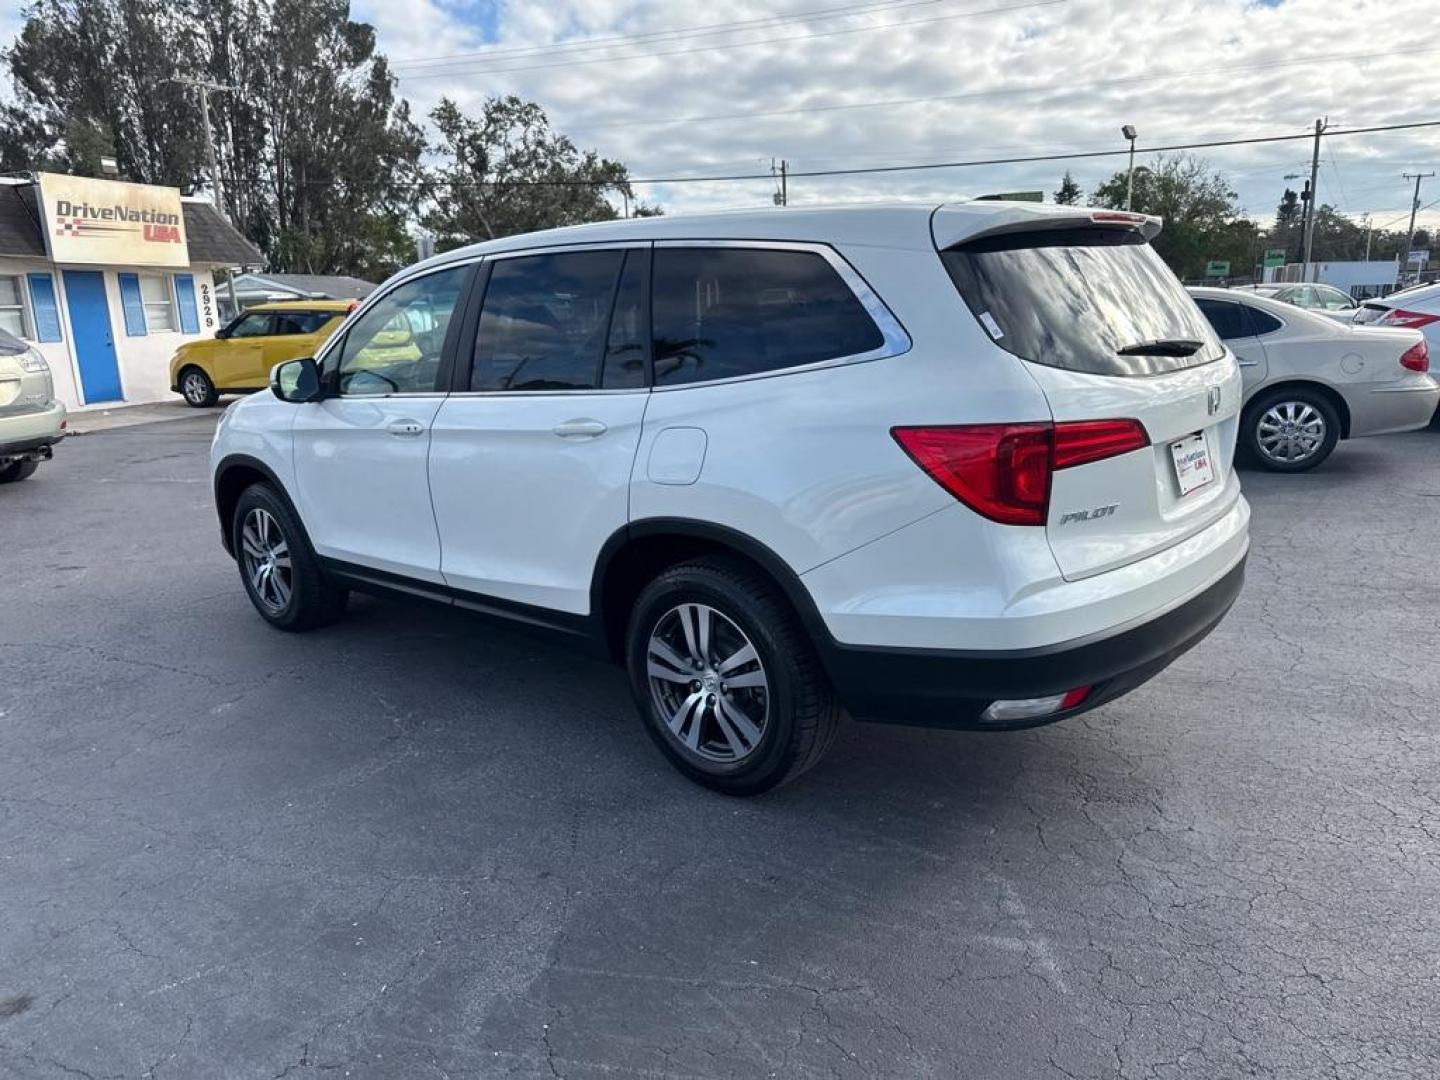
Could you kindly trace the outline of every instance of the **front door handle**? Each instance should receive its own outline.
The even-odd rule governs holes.
[[[391,435],[399,437],[413,437],[421,435],[425,429],[424,425],[418,421],[411,419],[399,419],[386,424],[386,429]]]
[[[594,438],[602,435],[609,429],[603,422],[588,418],[577,418],[556,425],[553,430],[555,435],[569,439],[581,439]]]

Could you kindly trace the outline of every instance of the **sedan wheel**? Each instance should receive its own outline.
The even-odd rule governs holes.
[[[187,404],[197,408],[205,408],[214,405],[218,399],[218,393],[211,379],[200,369],[192,367],[184,371],[180,379],[180,390]]]
[[[1333,405],[1321,394],[1298,387],[1279,390],[1253,403],[1245,412],[1243,440],[1256,464],[1273,471],[1296,472],[1312,469],[1328,458],[1340,438],[1340,421]]]

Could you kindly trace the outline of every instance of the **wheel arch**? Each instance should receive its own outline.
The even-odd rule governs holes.
[[[1351,418],[1350,409],[1343,395],[1331,385],[1312,379],[1289,377],[1270,384],[1263,385],[1245,405],[1244,414],[1247,418],[1251,416],[1259,403],[1280,392],[1299,390],[1309,390],[1324,398],[1335,409],[1340,421],[1340,436],[1341,440],[1350,438]]]
[[[776,586],[798,617],[823,659],[830,636],[811,595],[798,576],[783,559],[766,546],[734,528],[680,517],[637,520],[611,534],[597,559],[591,589],[591,609],[610,658],[623,663],[625,630],[632,604],[644,585],[669,566],[707,555],[724,554],[738,558],[754,567]]]
[[[234,558],[231,530],[235,508],[243,492],[252,485],[263,482],[270,484],[299,520],[300,515],[283,484],[273,470],[260,459],[245,454],[233,454],[221,459],[215,470],[213,485],[214,498],[225,550]]]

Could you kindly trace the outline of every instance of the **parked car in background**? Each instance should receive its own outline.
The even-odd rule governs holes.
[[[1416,330],[1360,327],[1340,324],[1319,314],[1243,290],[1193,287],[1190,291],[1202,313],[1238,357],[1245,388],[1239,443],[1258,464],[1275,471],[1295,472],[1313,468],[1329,457],[1340,439],[1412,430],[1427,425],[1440,402],[1440,386],[1430,375],[1427,340]]]
[[[497,240],[432,258],[385,283],[319,353],[278,367],[272,389],[226,411],[210,459],[222,535],[256,611],[278,629],[306,630],[341,616],[349,588],[420,597],[556,631],[626,666],[642,721],[658,746],[687,777],[733,795],[760,792],[809,769],[829,746],[841,715],[955,728],[1011,729],[1062,720],[1115,698],[1155,675],[1219,623],[1241,588],[1250,516],[1232,462],[1242,383],[1235,362],[1148,242],[1161,222],[1138,214],[1026,203],[974,203],[756,212],[607,222]]]
[[[1440,355],[1440,283],[1406,289],[1385,297],[1365,301],[1355,319],[1357,325],[1376,327],[1400,327],[1417,330],[1424,334],[1433,355]]]
[[[181,345],[170,362],[171,391],[181,394],[189,405],[201,408],[213,406],[222,393],[250,393],[265,388],[275,364],[316,353],[358,302],[352,300],[278,302],[249,308],[216,333],[214,338]]]
[[[1341,322],[1349,322],[1354,318],[1360,306],[1358,301],[1339,288],[1321,283],[1277,283],[1248,286],[1243,290],[1319,313]]]
[[[0,329],[0,485],[25,479],[35,472],[39,464],[52,456],[52,447],[63,439],[66,425],[66,408],[55,398],[51,372],[45,359],[37,350],[6,330]]]

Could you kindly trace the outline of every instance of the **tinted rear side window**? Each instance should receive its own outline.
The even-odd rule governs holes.
[[[748,375],[862,354],[881,348],[884,336],[857,297],[826,259],[815,252],[724,247],[659,247],[654,251],[653,290],[654,384],[671,385]]]
[[[1248,317],[1251,328],[1250,333],[1261,336],[1272,333],[1283,328],[1284,324],[1279,319],[1268,313],[1257,308],[1242,305],[1242,310]]]
[[[941,253],[945,266],[968,307],[998,346],[1024,359],[1044,365],[1095,374],[1129,376],[1156,374],[1211,362],[1223,356],[1223,346],[1173,273],[1137,232],[1107,228],[1070,228],[1036,232],[1009,233],[964,244]],[[1116,350],[1139,343],[1175,339],[1199,340],[1202,347],[1189,356],[1118,355]]]
[[[493,264],[477,332],[470,389],[476,391],[575,390],[598,387],[611,309],[624,255],[622,250],[601,250],[499,259]]]
[[[1195,302],[1211,325],[1222,340],[1230,340],[1253,335],[1250,322],[1245,316],[1245,311],[1240,304],[1230,301],[1198,297]]]

